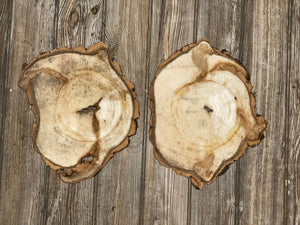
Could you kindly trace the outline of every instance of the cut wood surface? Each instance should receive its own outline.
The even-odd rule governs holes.
[[[136,120],[139,114],[134,85],[122,75],[120,66],[117,62],[112,63],[108,51],[108,46],[101,41],[91,46],[86,50],[83,46],[72,49],[62,47],[40,55],[23,68],[18,84],[27,94],[30,105],[36,119],[31,132],[32,137],[36,151],[40,153],[46,164],[59,173],[62,180],[66,182],[74,183],[90,177],[96,174],[116,152],[121,150],[127,146],[129,142],[128,137],[136,133]]]
[[[238,159],[244,152],[247,147],[259,144],[266,126],[266,121],[255,112],[255,99],[252,92],[252,85],[247,81],[248,75],[245,69],[235,60],[215,49],[206,41],[202,40],[184,47],[171,56],[159,66],[150,90],[150,107],[152,111],[150,121],[150,139],[154,146],[155,156],[161,164],[171,168],[179,174],[189,177],[195,186],[202,189],[204,183],[211,183],[222,170],[234,160]]]
[[[240,224],[279,225],[298,225],[300,221],[300,134],[299,106],[300,72],[299,55],[300,47],[300,1],[238,0],[187,0],[152,1],[148,0],[44,0],[38,1],[0,0],[0,131],[0,224],[121,224],[138,224],[204,225],[217,224],[236,225]],[[213,47],[221,50],[225,49],[232,57],[238,59],[248,70],[256,101],[256,110],[268,123],[265,137],[258,146],[248,148],[238,161],[234,162],[212,183],[200,190],[196,189],[186,177],[177,175],[172,169],[161,166],[154,156],[148,133],[150,114],[148,91],[159,65],[179,49],[202,38],[207,39]],[[136,135],[131,137],[129,146],[116,154],[96,176],[72,185],[62,182],[54,171],[47,167],[38,153],[34,152],[30,132],[35,119],[27,100],[27,96],[17,85],[22,66],[41,53],[65,46],[70,49],[79,46],[88,47],[100,41],[107,43],[112,60],[119,63],[126,78],[135,84],[135,90],[140,106],[140,116]]]

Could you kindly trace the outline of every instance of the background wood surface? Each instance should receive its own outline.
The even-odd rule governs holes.
[[[300,71],[300,0],[133,0],[0,0],[0,204],[0,225],[68,224],[159,225],[203,224],[246,225],[300,225],[300,219]],[[203,190],[197,190],[187,178],[177,175],[170,169],[161,166],[153,156],[152,146],[148,140],[149,114],[148,89],[158,65],[179,48],[202,38],[208,39],[214,47],[227,50],[231,55],[241,61],[249,71],[257,103],[257,111],[269,122],[265,138],[259,146],[247,149],[242,158],[230,165],[228,170],[213,183],[205,186]],[[30,109],[25,93],[16,85],[22,66],[40,53],[62,46],[73,47],[80,45],[87,47],[99,41],[108,43],[114,60],[119,62],[126,77],[135,84],[140,104],[140,115],[137,134],[131,138],[129,147],[116,154],[99,174],[78,184],[66,184],[61,182],[55,172],[46,167],[39,155],[34,152],[30,132],[34,117]]]

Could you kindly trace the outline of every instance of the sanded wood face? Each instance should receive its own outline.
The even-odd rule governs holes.
[[[28,65],[22,72],[19,84],[27,93],[38,122],[34,127],[32,135],[37,149],[50,167],[59,171],[61,179],[67,182],[76,182],[91,176],[100,170],[115,151],[119,150],[128,144],[128,136],[135,132],[135,120],[138,116],[135,95],[132,91],[133,86],[121,74],[118,66],[114,67],[109,58],[106,44],[101,43],[91,47],[86,51],[81,49],[73,51],[65,49],[59,49],[41,56]]]
[[[160,66],[152,87],[152,106],[151,137],[157,152],[156,156],[163,164],[171,167],[176,171],[192,178],[193,183],[201,189],[203,183],[212,182],[224,166],[240,156],[248,145],[258,144],[266,125],[265,120],[254,112],[255,101],[251,90],[251,86],[247,81],[247,71],[234,60],[212,48],[208,42],[202,41],[188,47],[181,52],[176,53]]]

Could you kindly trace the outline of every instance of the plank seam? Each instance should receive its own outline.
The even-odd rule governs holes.
[[[149,0],[148,3],[148,14],[147,31],[146,64],[146,74],[144,86],[146,93],[144,97],[144,103],[145,101],[144,110],[144,127],[143,132],[142,153],[142,167],[141,174],[140,201],[139,220],[139,224],[142,225],[144,224],[144,218],[145,198],[145,186],[146,164],[146,154],[148,143],[148,128],[149,130],[148,121],[148,109],[149,105],[148,98],[149,83],[150,71],[149,66],[150,68],[150,59],[151,39],[152,17],[152,15],[153,5],[151,0]]]
[[[284,184],[286,183],[284,182],[288,179],[289,173],[289,144],[290,146],[289,139],[290,129],[289,125],[290,113],[288,109],[289,109],[290,101],[290,90],[289,86],[290,84],[291,62],[291,38],[292,34],[291,29],[292,23],[291,18],[292,10],[293,4],[294,6],[293,0],[289,0],[288,3],[288,14],[287,35],[287,45],[286,78],[286,88],[285,92],[286,98],[286,103],[285,107],[286,111],[285,124],[285,135],[284,140],[285,144],[284,149],[284,177],[283,184],[284,200],[283,221],[283,225],[288,219],[289,210],[288,203],[288,186]],[[295,215],[294,217],[294,225],[295,223]]]
[[[239,175],[240,177],[239,171],[241,171],[241,167],[240,160],[238,160],[236,161],[235,174],[235,185],[234,190],[235,188],[235,193],[234,198],[235,196],[234,213],[234,223],[235,225],[239,225],[240,223],[240,217],[239,206],[241,197],[240,195],[241,193],[240,186],[241,188],[240,179]],[[239,42],[239,59],[241,62],[244,56],[243,54],[244,40],[245,30],[245,26],[241,26],[241,36]],[[245,1],[242,1],[241,6],[242,10],[241,17],[241,24],[245,24],[245,16],[246,12]]]

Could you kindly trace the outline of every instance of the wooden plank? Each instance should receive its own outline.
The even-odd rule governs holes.
[[[187,178],[178,175],[173,171],[160,165],[153,155],[153,147],[148,140],[146,144],[147,149],[146,154],[145,186],[144,209],[144,217],[143,224],[189,224],[190,187],[191,183]],[[148,57],[149,61],[147,65],[150,83],[153,80],[155,72],[160,64],[170,56],[177,50],[186,45],[194,41],[194,1],[175,0],[171,1],[152,1],[150,18],[149,23],[151,27],[151,32],[149,36],[148,53]],[[148,122],[149,120],[150,112],[148,112]],[[146,87],[149,88],[149,81]]]
[[[299,156],[300,150],[300,19],[300,1],[291,1],[289,8],[289,33],[290,37],[288,40],[290,44],[288,51],[289,63],[288,72],[287,95],[288,101],[285,106],[288,110],[288,116],[287,120],[288,124],[287,128],[286,137],[287,142],[286,146],[286,150],[288,153],[286,161],[285,187],[285,194],[286,200],[285,204],[286,210],[285,216],[286,224],[291,225],[300,224],[300,154]]]
[[[267,130],[263,142],[256,148],[248,149],[243,157],[238,161],[237,168],[237,190],[239,201],[242,206],[242,209],[237,216],[236,221],[240,224],[263,224],[267,225],[286,224],[284,220],[285,209],[284,204],[284,186],[285,160],[287,152],[286,145],[287,118],[288,114],[286,88],[288,84],[287,64],[288,60],[288,6],[287,1],[265,1],[253,1],[252,9],[249,15],[248,6],[246,13],[243,45],[240,50],[243,54],[242,60],[250,73],[253,86],[253,90],[256,94],[257,106],[256,104],[257,111],[263,115],[268,122]]]
[[[93,0],[66,0],[16,1],[0,0],[0,99],[0,175],[0,224],[267,224],[285,224],[292,225],[300,223],[300,172],[299,145],[300,63],[299,59],[300,39],[299,25],[300,7],[299,0],[282,1],[256,0],[252,1],[238,0],[185,1],[181,0],[159,1],[119,0],[115,1]],[[238,58],[249,70],[257,101],[257,109],[269,122],[265,140],[257,147],[247,149],[245,155],[229,167],[228,171],[201,191],[192,187],[188,179],[175,174],[172,170],[162,167],[153,156],[152,145],[148,142],[149,116],[147,90],[158,65],[176,50],[185,45],[202,38],[208,39],[214,47],[225,49],[234,57]],[[34,117],[30,110],[25,93],[17,87],[17,80],[23,63],[27,62],[39,53],[61,46],[75,47],[80,44],[86,47],[101,40],[105,41],[110,45],[113,58],[120,63],[124,73],[136,86],[141,113],[137,135],[131,138],[130,146],[117,154],[96,177],[77,184],[66,184],[61,182],[54,171],[48,169],[38,154],[33,151],[32,141],[29,136]]]
[[[9,53],[10,45],[9,46],[11,27],[11,17],[12,5],[11,1],[7,0],[1,0],[0,3],[1,6],[0,11],[0,33],[2,34],[0,37],[0,51],[1,49],[0,56],[0,168],[2,168],[3,147],[4,139],[4,132],[3,128],[4,124],[4,120],[3,119],[6,108],[5,108],[7,96],[10,90],[6,86],[6,79],[8,71],[9,61],[9,56],[8,58]],[[0,180],[0,191],[1,189],[1,178]],[[0,192],[0,200],[1,198],[1,190]]]
[[[0,80],[0,119],[1,123],[0,124],[0,128],[1,134],[3,134],[2,129],[2,119],[4,111],[4,95],[7,90],[5,90],[5,79],[8,67],[8,57],[7,57],[9,50],[9,44],[8,46],[10,36],[11,14],[12,5],[10,1],[6,0],[1,0],[0,3],[1,7],[0,12],[0,33],[2,34],[0,38],[0,48],[1,52],[0,57],[0,75],[1,73]],[[2,150],[0,153],[1,154]]]
[[[104,9],[105,1],[103,0],[65,0],[59,2],[58,23],[57,32],[58,30],[57,39],[57,46],[66,46],[70,48],[73,48],[79,45],[86,47],[88,47],[94,43],[104,40],[103,31],[104,26],[103,22],[103,17],[105,17],[105,7]]]
[[[7,12],[12,16],[11,31],[7,44],[9,47],[7,54],[8,59],[5,82],[6,86],[5,90],[9,90],[4,96],[5,108],[3,118],[3,153],[3,160],[1,172],[1,188],[0,211],[0,218],[1,224],[37,224],[41,223],[45,220],[44,201],[46,197],[46,188],[45,184],[46,176],[46,168],[39,155],[34,152],[32,141],[29,135],[34,118],[33,114],[30,109],[25,93],[16,86],[22,66],[26,62],[28,62],[41,51],[46,51],[52,48],[54,27],[54,10],[55,6],[53,1],[27,2],[15,0],[12,9]]]
[[[95,188],[96,185],[95,178],[88,179],[76,184],[66,184],[60,181],[55,171],[50,170],[49,175],[47,191],[48,195],[45,204],[47,214],[46,223],[49,224],[94,224],[95,220],[95,207],[96,203]],[[91,1],[81,0],[67,0],[65,1],[59,1],[56,22],[56,47],[66,46],[70,48],[76,47],[80,45],[86,47],[86,48],[95,43],[104,40],[101,31],[103,26],[102,19],[103,17],[104,1],[99,1],[95,0]]]
[[[221,50],[225,49],[232,57],[241,59],[240,44],[241,46],[243,27],[243,22],[245,11],[245,6],[242,1],[220,1],[215,0],[211,1],[197,1],[197,22],[195,28],[197,32],[197,39],[206,39],[215,47]],[[204,185],[202,192],[192,187],[191,220],[192,224],[236,224],[235,218],[236,212],[240,211],[240,204],[236,195],[236,163],[233,163],[223,175],[219,176],[215,182],[208,185]],[[251,10],[251,8],[247,8],[247,10]]]
[[[105,34],[105,40],[110,46],[110,51],[113,59],[120,63],[123,73],[129,80],[135,84],[135,88],[140,106],[140,117],[138,121],[138,127],[137,134],[130,138],[130,146],[115,155],[97,177],[97,189],[96,224],[139,224],[142,167],[142,159],[143,155],[142,145],[144,137],[144,111],[146,96],[145,90],[146,68],[147,27],[148,13],[148,1],[132,0],[122,1],[124,0],[117,0],[113,1],[106,1]]]

